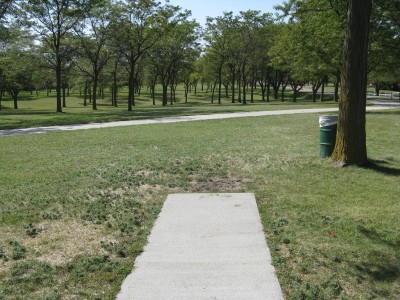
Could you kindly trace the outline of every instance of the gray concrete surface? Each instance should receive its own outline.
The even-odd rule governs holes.
[[[155,224],[149,237],[148,244],[141,255],[135,260],[135,268],[122,285],[121,290],[117,297],[118,300],[133,299],[140,300],[219,299],[257,299],[268,300],[283,299],[281,289],[271,262],[271,257],[267,246],[254,195],[250,193],[232,193],[230,194],[173,194],[169,195]]]

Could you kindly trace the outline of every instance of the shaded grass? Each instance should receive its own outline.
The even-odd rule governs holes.
[[[337,107],[337,104],[330,101],[321,103],[313,103],[308,93],[301,93],[297,103],[291,103],[291,92],[286,93],[285,103],[278,100],[272,100],[269,102],[262,102],[259,89],[257,90],[254,103],[251,103],[248,99],[248,104],[244,105],[240,103],[231,103],[229,99],[223,98],[221,106],[217,104],[217,98],[211,105],[211,92],[207,93],[199,91],[196,95],[190,94],[188,103],[184,103],[183,91],[180,85],[177,94],[177,101],[172,107],[169,103],[166,107],[161,107],[160,95],[157,95],[157,101],[155,106],[152,105],[152,101],[149,93],[144,90],[136,100],[136,105],[131,112],[127,112],[127,95],[125,89],[121,90],[118,107],[112,107],[110,98],[106,95],[105,99],[98,99],[98,109],[94,111],[89,103],[87,107],[83,106],[83,99],[77,94],[73,94],[66,99],[67,107],[63,108],[63,113],[55,113],[56,100],[54,95],[49,97],[44,93],[40,93],[39,98],[35,96],[26,93],[22,95],[18,110],[12,109],[12,101],[3,101],[3,109],[0,113],[1,118],[0,129],[24,128],[33,127],[59,125],[80,124],[141,119],[174,116],[252,111],[274,110],[300,108],[329,107]]]
[[[70,132],[54,132],[43,135],[1,137],[3,155],[0,159],[1,171],[0,226],[0,298],[61,299],[114,299],[123,279],[131,269],[134,258],[140,253],[153,223],[168,193],[205,191],[224,192],[255,192],[268,242],[283,290],[288,299],[399,299],[400,254],[399,185],[400,156],[398,152],[399,128],[398,110],[368,113],[368,148],[371,164],[365,168],[336,168],[329,159],[318,159],[318,114],[248,118],[115,128]],[[79,239],[71,245],[69,230],[87,233],[91,248],[85,253],[85,243]],[[69,257],[62,257],[65,244],[74,249]],[[66,234],[51,229],[64,223]],[[32,236],[26,232],[38,228],[38,235]],[[12,258],[14,251],[23,253],[19,259]],[[56,264],[48,258],[59,256]]]

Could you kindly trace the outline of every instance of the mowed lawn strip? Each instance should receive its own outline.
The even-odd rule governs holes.
[[[10,97],[5,97],[2,103],[0,129],[24,128],[46,126],[80,124],[145,119],[151,118],[223,113],[255,111],[290,109],[338,107],[338,104],[332,101],[318,102],[312,102],[310,93],[301,93],[297,103],[293,103],[290,92],[286,93],[285,103],[280,99],[274,100],[272,96],[270,102],[262,102],[259,88],[252,104],[249,100],[246,106],[238,102],[232,104],[230,99],[223,98],[221,106],[216,99],[211,105],[211,92],[200,91],[195,95],[190,93],[188,103],[184,103],[183,87],[179,84],[177,94],[177,101],[172,105],[162,106],[158,94],[155,106],[152,102],[149,92],[144,91],[137,97],[136,104],[131,112],[127,111],[127,90],[122,88],[117,107],[112,107],[110,97],[106,95],[104,99],[98,99],[98,110],[93,110],[90,103],[85,107],[83,103],[83,97],[78,94],[73,94],[65,99],[67,106],[63,108],[63,113],[55,113],[56,99],[54,95],[47,96],[45,92],[40,92],[37,98],[35,94],[21,93],[19,104],[19,109],[15,110]],[[331,95],[327,96],[327,100],[332,99]]]
[[[398,299],[400,288],[400,243],[399,196],[400,156],[398,151],[399,129],[399,110],[372,112],[367,114],[368,148],[371,164],[364,168],[338,168],[328,159],[318,159],[319,137],[318,114],[248,118],[115,128],[6,137],[1,137],[0,178],[0,299],[114,299],[124,278],[131,270],[134,259],[141,251],[164,200],[169,193],[194,192],[255,192],[268,242],[283,290],[287,299]]]

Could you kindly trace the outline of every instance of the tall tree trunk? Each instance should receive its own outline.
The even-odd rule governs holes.
[[[334,87],[334,101],[337,102],[339,101],[339,92],[340,76],[340,71],[338,71],[336,75],[336,81]]]
[[[113,73],[113,101],[114,99],[113,103],[114,107],[117,107],[118,106],[117,101],[117,97],[118,93],[117,95],[118,90],[117,81],[117,74],[116,69]]]
[[[87,106],[87,102],[88,90],[88,80],[85,81],[84,94],[84,104],[82,105]]]
[[[241,85],[241,81],[240,76],[241,78],[241,74],[238,74],[237,84],[238,88],[238,102],[241,103],[242,103],[242,98]]]
[[[156,105],[155,100],[155,84],[152,84],[151,89],[152,101],[154,106]]]
[[[98,81],[96,77],[97,77],[95,74],[95,77],[93,81],[93,85],[92,102],[92,108],[93,110],[97,110],[97,95]]]
[[[65,107],[66,107],[66,90],[65,83],[63,83],[62,86],[62,106]]]
[[[324,101],[325,85],[325,78],[323,78],[322,83],[321,90],[320,101],[322,102]]]
[[[57,104],[56,112],[62,112],[62,108],[61,89],[61,61],[58,57],[57,59],[56,72],[56,106]]]
[[[221,63],[218,70],[218,103],[220,106],[221,102],[221,98],[222,82],[222,69],[223,65]]]
[[[170,105],[171,105],[175,104],[172,102],[174,102],[173,93],[173,84],[171,84],[170,87]]]
[[[211,104],[215,103],[214,102],[215,89],[217,84],[217,80],[216,79],[212,87],[212,91]]]
[[[231,101],[233,103],[235,103],[235,79],[236,81],[235,75],[235,71],[233,67],[231,69],[231,74],[232,78],[231,78],[232,83],[231,92],[232,90]]]
[[[185,100],[185,104],[189,103],[188,102],[189,85],[189,81],[188,80],[184,82],[184,90]],[[202,87],[203,89],[203,84]]]
[[[312,101],[315,102],[316,102],[316,96],[319,89],[321,85],[321,81],[319,80],[317,80],[312,83]]]
[[[247,84],[245,72],[245,65],[243,64],[242,78],[243,82],[242,81],[243,87],[243,92],[242,90],[243,95],[242,100],[242,104],[247,104],[246,93],[247,92],[246,88]]]
[[[166,106],[168,101],[168,84],[164,83],[162,83],[163,92],[162,97],[162,106]]]
[[[375,96],[379,96],[380,94],[380,86],[379,82],[375,82],[374,84],[375,92]]]
[[[252,78],[251,87],[251,97],[250,102],[253,103],[254,103],[254,85],[255,85],[253,80]]]
[[[282,83],[281,94],[281,101],[284,102],[284,96],[285,90],[288,84],[289,83]]]
[[[341,81],[341,92],[340,96],[338,125],[336,142],[332,157],[335,160],[342,166],[349,165],[364,165],[367,161],[366,136],[366,130],[365,126],[366,120],[366,95],[367,73],[369,24],[372,4],[372,0],[349,0],[347,18],[347,27],[344,45],[343,58],[343,67]]]
[[[14,105],[14,109],[18,109],[18,91],[11,91],[11,94],[13,99]]]
[[[132,111],[132,106],[136,105],[135,104],[134,102],[135,94],[135,71],[135,62],[131,61],[129,77],[128,90],[128,111]]]

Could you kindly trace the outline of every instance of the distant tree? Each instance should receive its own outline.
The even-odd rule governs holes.
[[[197,43],[198,34],[197,30],[199,26],[196,22],[187,20],[190,14],[187,11],[182,13],[175,11],[175,17],[170,20],[168,32],[160,39],[150,53],[150,59],[156,71],[163,88],[162,104],[164,107],[167,103],[167,90],[168,86],[174,84],[178,76],[178,72],[194,61],[198,54]],[[174,102],[171,96],[171,104]]]
[[[97,110],[97,92],[101,73],[111,57],[111,51],[107,48],[107,44],[110,38],[110,32],[109,28],[110,22],[109,14],[110,10],[110,4],[104,1],[102,7],[95,7],[88,13],[86,18],[76,30],[78,39],[78,46],[76,51],[82,59],[75,64],[81,72],[90,77],[92,82],[92,106],[93,110]]]
[[[376,95],[379,95],[381,88],[390,86],[391,84],[400,82],[399,72],[400,66],[400,57],[399,53],[400,45],[400,1],[392,1],[376,0],[374,4],[371,16],[370,43],[369,47],[368,68],[368,82],[374,84]]]
[[[137,70],[140,59],[146,54],[165,33],[167,20],[177,8],[168,4],[161,6],[160,3],[150,0],[139,0],[137,1],[129,0],[124,2],[119,2],[115,7],[113,14],[112,31],[113,43],[125,61],[124,65],[129,75],[128,84],[128,111],[132,111],[132,108],[135,104],[135,88]]]
[[[14,109],[18,109],[18,97],[19,93],[23,90],[29,90],[33,83],[32,78],[35,69],[35,65],[31,62],[37,61],[35,57],[27,51],[20,49],[16,48],[8,51],[6,56],[0,57],[0,68],[3,67],[5,78],[4,76],[5,89],[9,92],[13,99],[14,105]]]
[[[205,40],[208,44],[206,49],[209,59],[212,63],[214,65],[213,69],[215,69],[218,85],[218,103],[221,104],[221,92],[223,72],[223,68],[229,58],[228,48],[229,48],[228,44],[230,44],[234,38],[233,35],[233,29],[237,21],[232,12],[224,12],[223,16],[221,16],[214,18],[208,17],[207,20],[204,37]]]
[[[56,101],[57,107],[56,112],[62,112],[62,97],[61,93],[63,64],[66,65],[66,60],[70,55],[72,50],[70,46],[66,41],[66,37],[78,23],[84,19],[85,15],[98,0],[29,0],[21,3],[21,12],[26,13],[26,19],[29,20],[28,24],[35,30],[48,50],[48,61],[51,67],[55,71],[56,79],[56,86],[57,96]]]

